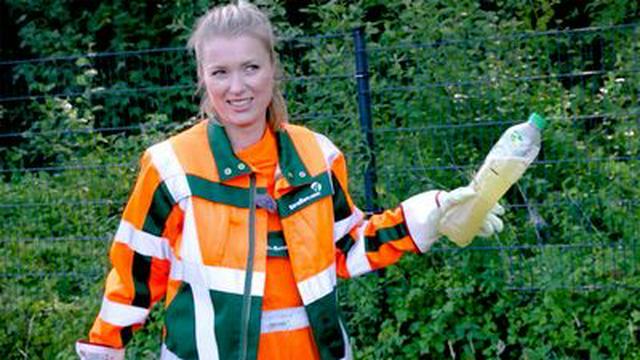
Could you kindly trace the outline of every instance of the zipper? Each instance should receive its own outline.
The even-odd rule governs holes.
[[[245,276],[241,322],[241,339],[240,360],[246,360],[248,355],[248,339],[251,305],[251,295],[253,268],[255,249],[255,234],[256,212],[256,177],[254,173],[250,173],[249,210],[249,246],[247,258],[247,262]]]

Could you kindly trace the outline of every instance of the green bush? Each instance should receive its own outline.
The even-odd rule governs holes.
[[[637,23],[640,13],[636,1],[590,1],[571,5],[558,1],[386,1],[374,0],[286,3],[255,1],[269,11],[282,38],[280,49],[287,79],[285,89],[292,120],[329,135],[348,156],[353,196],[362,207],[365,203],[362,177],[372,153],[363,141],[358,119],[352,28],[362,25],[367,35],[380,207],[392,207],[407,196],[431,188],[451,188],[465,184],[501,131],[533,110],[546,114],[550,121],[539,163],[505,197],[507,227],[499,237],[474,242],[472,249],[458,249],[442,240],[428,255],[406,255],[396,267],[338,284],[344,313],[358,359],[477,358],[534,359],[640,359],[640,312],[635,303],[639,281],[636,236],[640,233],[638,200],[638,76],[639,27],[633,26],[556,33],[557,29]],[[11,19],[19,29],[19,52],[34,57],[78,55],[10,66],[15,95],[37,95],[36,100],[0,102],[0,131],[21,133],[0,143],[1,177],[0,278],[0,358],[74,358],[73,342],[85,336],[100,307],[108,247],[137,170],[137,160],[144,148],[195,123],[197,108],[192,55],[182,49],[196,16],[211,4],[205,1],[99,2],[80,7],[63,0],[44,2],[5,0]],[[162,309],[160,304],[126,350],[129,358],[156,358],[160,344]],[[162,52],[136,50],[173,46]],[[104,51],[121,52],[110,55],[84,55]]]

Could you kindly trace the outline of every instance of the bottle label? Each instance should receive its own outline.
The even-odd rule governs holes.
[[[510,139],[513,145],[517,147],[517,146],[521,145],[524,141],[524,138],[521,133],[517,131],[513,131],[511,134]]]

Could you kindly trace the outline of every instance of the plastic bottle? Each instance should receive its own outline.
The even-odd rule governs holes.
[[[488,213],[513,184],[519,179],[538,154],[541,146],[541,131],[546,127],[546,120],[537,113],[532,113],[527,122],[521,123],[508,128],[492,148],[480,169],[474,177],[470,185],[477,192],[477,196],[459,206],[454,206],[446,212],[440,222],[439,231],[461,247],[468,245],[476,234],[478,234]]]

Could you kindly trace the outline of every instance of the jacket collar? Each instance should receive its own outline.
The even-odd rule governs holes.
[[[251,173],[251,168],[244,162],[237,157],[233,151],[231,144],[223,127],[213,121],[209,120],[207,127],[208,139],[209,143],[221,181],[225,181],[239,176]]]
[[[287,181],[291,185],[295,187],[312,183],[313,179],[302,159],[289,133],[288,133],[285,128],[276,131],[276,136],[278,147],[279,164],[282,175]]]
[[[250,174],[252,171],[249,165],[239,159],[233,151],[230,141],[223,126],[209,119],[207,126],[208,139],[210,147],[214,157],[220,180],[226,181],[242,175]],[[275,133],[278,150],[280,172],[290,185],[296,187],[312,183],[314,180],[305,165],[289,133],[284,129],[280,129]]]

